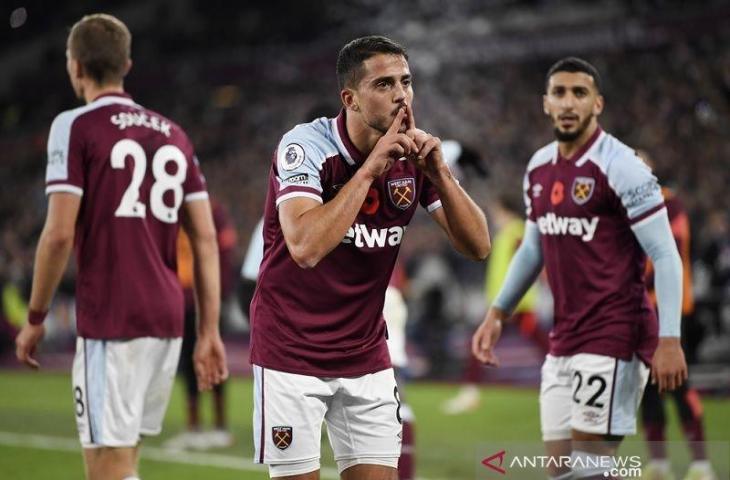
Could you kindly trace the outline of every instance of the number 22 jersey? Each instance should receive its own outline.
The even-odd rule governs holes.
[[[169,338],[182,336],[183,323],[183,293],[176,274],[176,241],[178,232],[180,208],[183,202],[208,199],[205,180],[200,171],[191,143],[183,130],[168,119],[137,104],[124,92],[101,96],[84,106],[58,114],[52,125],[48,141],[48,162],[46,174],[46,194],[64,192],[82,196],[75,232],[75,249],[77,268],[76,293],[77,334],[83,338],[118,339],[145,337]]]

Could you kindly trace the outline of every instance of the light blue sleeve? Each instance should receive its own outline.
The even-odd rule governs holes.
[[[651,259],[654,266],[654,281],[658,308],[660,337],[680,337],[681,325],[682,281],[682,263],[671,229],[666,209],[663,209],[644,220],[634,225],[632,229],[642,248]]]
[[[310,197],[322,203],[321,194],[322,190],[320,172],[327,155],[320,145],[321,141],[318,137],[318,133],[304,125],[295,128],[283,136],[277,149],[277,184],[276,206],[288,199],[298,197]]]
[[[636,155],[634,151],[625,146],[620,146],[617,150],[608,166],[607,173],[609,184],[619,198],[631,222],[639,221],[643,217],[660,208],[664,203],[660,185],[649,167]]]
[[[503,284],[493,303],[494,306],[506,312],[511,313],[532,284],[533,284],[543,267],[543,258],[541,248],[539,230],[534,222],[527,220],[522,242],[511,261]]]

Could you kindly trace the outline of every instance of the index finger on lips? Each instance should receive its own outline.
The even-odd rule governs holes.
[[[405,109],[400,108],[397,114],[387,132],[387,134],[397,134],[400,129],[402,125],[403,119],[405,115]]]
[[[405,105],[406,109],[407,119],[407,130],[415,130],[416,128],[415,118],[413,112],[412,108],[410,104],[406,103]]]

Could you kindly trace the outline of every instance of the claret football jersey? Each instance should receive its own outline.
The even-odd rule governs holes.
[[[165,338],[182,336],[183,322],[183,295],[176,273],[176,240],[182,203],[207,198],[205,183],[189,140],[181,128],[166,118],[135,103],[127,94],[116,93],[102,96],[87,105],[59,114],[52,123],[48,141],[48,162],[46,174],[46,194],[64,192],[82,196],[75,234],[75,248],[77,267],[76,294],[77,331],[80,337],[101,339],[121,339],[147,336]]]
[[[571,158],[562,158],[555,141],[536,152],[529,163],[524,180],[524,190],[528,220],[535,223],[540,233],[545,268],[554,299],[554,326],[550,335],[552,354],[561,356],[579,353],[592,353],[627,359],[637,353],[644,361],[649,362],[657,341],[657,321],[644,284],[645,255],[631,228],[662,213],[665,207],[659,184],[651,171],[632,149],[598,128],[586,145]]]
[[[275,153],[270,172],[263,227],[264,253],[255,294],[251,304],[252,338],[251,362],[259,366],[294,373],[328,377],[358,376],[388,368],[390,363],[386,342],[386,326],[382,316],[384,296],[404,233],[419,203],[430,212],[441,206],[436,190],[414,165],[406,160],[396,161],[391,169],[373,182],[364,204],[338,246],[323,258],[315,268],[303,269],[296,264],[289,253],[279,222],[278,207],[290,198],[305,197],[323,203],[332,200],[355,173],[365,159],[350,141],[345,128],[345,112],[335,119],[321,118],[309,123],[299,125],[284,135]]]

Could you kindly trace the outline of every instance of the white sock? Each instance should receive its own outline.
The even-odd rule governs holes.
[[[124,478],[122,479],[124,480],[142,480],[137,476],[128,476]]]
[[[695,468],[703,470],[708,471],[712,469],[711,464],[708,460],[696,460],[691,462],[690,467],[691,468]]]

